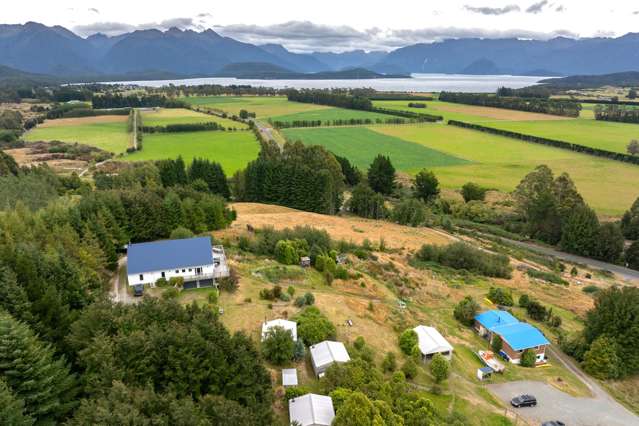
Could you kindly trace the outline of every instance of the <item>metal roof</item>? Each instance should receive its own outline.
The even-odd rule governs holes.
[[[523,350],[536,347],[542,345],[548,345],[550,342],[545,337],[542,332],[535,327],[527,323],[519,322],[518,323],[505,325],[494,328],[492,331],[500,336],[503,340],[507,342],[510,347],[515,350]]]
[[[493,331],[493,327],[503,326],[503,325],[519,323],[519,321],[507,311],[497,310],[490,310],[477,315],[474,319],[477,321],[488,330]]]
[[[425,355],[441,352],[453,351],[452,345],[434,328],[421,325],[414,328],[414,330],[418,338],[418,345],[422,354]]]
[[[127,251],[128,261],[127,269],[129,274],[134,274],[145,273],[190,267],[210,265],[213,263],[211,241],[209,237],[199,237],[195,238],[174,240],[166,240],[154,242],[130,244]]]
[[[317,367],[322,367],[330,364],[334,362],[347,362],[351,360],[345,347],[342,342],[328,341],[324,341],[309,347],[313,363]]]
[[[282,385],[285,386],[297,386],[298,384],[297,371],[294,367],[293,369],[282,369]]]
[[[335,416],[333,405],[331,397],[314,394],[308,394],[289,400],[289,415],[291,424],[295,421],[302,426],[317,425],[330,426]]]
[[[269,321],[262,324],[262,340],[266,339],[267,332],[272,328],[276,327],[280,327],[291,332],[292,337],[294,341],[297,341],[297,327],[296,322],[282,319],[278,319]]]

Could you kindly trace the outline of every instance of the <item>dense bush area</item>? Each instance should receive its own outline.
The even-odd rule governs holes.
[[[188,108],[189,106],[186,102],[168,97],[162,94],[137,94],[123,95],[118,93],[95,94],[92,99],[92,105],[94,109],[129,108],[163,107],[164,108]]]
[[[287,95],[288,101],[327,105],[341,108],[361,110],[365,110],[369,111],[373,109],[372,102],[367,98],[359,96],[355,96],[343,91],[322,90],[312,89],[304,89],[300,90],[288,90]]]
[[[506,278],[510,278],[512,270],[507,256],[499,254],[495,254],[476,248],[464,243],[459,242],[443,246],[432,245],[426,244],[417,252],[416,257],[418,260],[428,262],[435,262],[451,268],[493,277]]]
[[[223,131],[227,129],[225,127],[215,122],[208,122],[204,123],[192,123],[170,124],[163,126],[142,126],[141,131],[145,133],[176,133],[185,132],[208,131]]]
[[[442,92],[439,96],[440,101],[466,104],[531,112],[541,113],[572,117],[579,117],[581,109],[581,104],[570,100],[555,100],[540,98],[531,98],[515,97],[497,96],[490,94],[456,93],[450,92]]]
[[[626,106],[615,104],[609,105],[597,105],[594,110],[596,120],[632,123],[639,123],[639,108],[631,106]]]

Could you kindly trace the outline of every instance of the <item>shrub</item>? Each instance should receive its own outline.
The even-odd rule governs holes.
[[[212,304],[214,305],[218,303],[218,298],[219,295],[217,291],[211,291],[208,296],[208,303]]]
[[[360,350],[365,346],[365,339],[361,336],[359,336],[355,339],[354,344],[355,349]]]
[[[194,236],[193,232],[189,229],[181,226],[176,228],[170,233],[170,239],[183,239],[190,238]]]
[[[414,347],[418,344],[418,338],[416,332],[412,329],[407,329],[400,335],[399,340],[399,346],[403,353],[407,355],[411,355]]]
[[[530,349],[526,349],[522,354],[520,364],[523,367],[528,367],[530,368],[535,366],[536,362],[536,355],[534,351]]]
[[[295,348],[295,342],[293,341],[291,332],[281,327],[273,327],[268,332],[262,344],[262,351],[266,359],[277,365],[281,365],[293,359]]]
[[[533,278],[537,278],[554,284],[567,285],[569,283],[555,273],[536,270],[536,269],[529,268],[525,271],[527,275]]]
[[[308,345],[313,345],[322,341],[335,338],[336,333],[336,329],[329,319],[320,312],[318,308],[314,307],[307,307],[295,317],[297,323],[298,337],[304,341]]]
[[[506,306],[513,306],[514,304],[513,297],[511,291],[496,287],[490,287],[489,292],[487,296],[489,300],[496,304]]]
[[[409,198],[401,201],[396,205],[391,214],[391,219],[395,222],[402,225],[416,226],[420,226],[426,221],[427,209],[423,202],[413,198]]]
[[[295,342],[294,349],[293,358],[297,361],[304,359],[306,353],[306,349],[304,344],[301,339],[299,339]]]
[[[430,364],[430,370],[436,382],[436,383],[440,383],[448,377],[450,372],[450,365],[448,361],[439,353],[434,355]]]
[[[614,340],[602,335],[592,342],[589,350],[585,353],[584,358],[583,367],[587,372],[595,377],[602,379],[615,379],[621,376],[621,370],[620,365],[621,361],[617,354],[618,349],[617,344]]]
[[[416,377],[418,372],[417,368],[417,364],[415,362],[412,358],[410,358],[403,364],[402,369],[401,369],[407,379],[412,379]]]
[[[309,389],[302,387],[296,386],[298,387],[287,387],[285,390],[285,398],[287,401],[304,395],[309,393]]]
[[[287,292],[291,297],[294,296],[295,292],[295,287],[291,286],[290,285],[287,289]]]
[[[160,278],[156,281],[155,285],[160,288],[167,287],[169,283],[167,279],[166,281],[166,278]]]
[[[531,299],[530,298],[527,294],[522,294],[519,298],[519,303],[518,301],[519,306],[526,309]]]
[[[418,252],[416,256],[418,260],[438,263],[451,268],[459,270],[464,270],[482,275],[500,278],[510,278],[512,270],[508,257],[504,255],[489,253],[471,246],[465,243],[458,242],[442,247],[431,245],[424,245]]]
[[[278,262],[287,265],[295,265],[299,263],[300,258],[296,249],[293,242],[288,240],[281,240],[276,243],[275,250],[275,256]]]
[[[169,280],[169,284],[172,288],[173,287],[180,289],[183,287],[184,283],[184,279],[181,277],[171,277]]]
[[[340,265],[341,266],[337,266],[336,270],[334,275],[336,279],[345,280],[346,280],[350,277],[349,276],[347,269]]]
[[[469,182],[462,186],[461,192],[465,202],[474,201],[484,201],[487,190],[476,184],[472,182]]]
[[[413,189],[416,197],[426,202],[436,199],[440,192],[439,185],[439,181],[433,172],[424,169],[415,176]]]
[[[395,353],[389,351],[385,356],[382,362],[381,367],[384,372],[392,372],[396,370],[397,368],[397,362]]]
[[[176,299],[179,295],[179,291],[177,288],[171,287],[167,289],[162,293],[162,297],[165,301],[166,300]]]
[[[236,269],[231,266],[229,270],[229,276],[218,279],[218,285],[219,289],[229,292],[234,292],[238,289],[239,283],[239,276]]]
[[[600,288],[595,285],[588,285],[582,288],[583,293],[592,294],[596,293],[600,291]]]
[[[548,316],[548,312],[547,308],[537,301],[535,300],[530,300],[526,308],[528,316],[534,320],[541,321],[545,321]]]
[[[503,343],[502,338],[498,335],[494,335],[491,342],[491,347],[492,351],[496,354],[499,354],[503,347]]]
[[[454,313],[454,317],[463,324],[469,326],[473,325],[475,316],[476,316],[479,309],[479,304],[470,296],[466,296],[455,306]]]

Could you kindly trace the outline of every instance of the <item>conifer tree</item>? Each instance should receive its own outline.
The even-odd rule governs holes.
[[[24,414],[24,402],[14,396],[11,390],[3,379],[0,378],[0,419],[3,425],[12,426],[29,426],[34,424],[34,419]]]

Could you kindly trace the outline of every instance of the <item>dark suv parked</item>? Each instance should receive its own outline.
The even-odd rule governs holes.
[[[513,398],[511,401],[511,405],[516,408],[536,406],[537,405],[537,401],[535,397],[534,396],[525,394],[526,395],[521,395]]]

